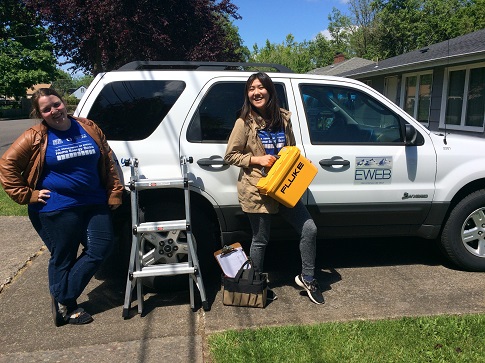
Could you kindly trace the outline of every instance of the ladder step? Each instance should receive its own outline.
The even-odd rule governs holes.
[[[148,179],[141,179],[135,182],[134,185],[135,189],[140,190],[154,188],[154,189],[158,188],[179,187],[184,187],[184,178],[169,178],[165,179],[154,180]]]
[[[136,278],[140,277],[159,276],[170,276],[184,274],[194,274],[196,270],[193,266],[190,266],[188,262],[184,263],[169,264],[159,265],[154,265],[142,267],[141,271],[133,271],[133,277]]]
[[[176,230],[187,230],[187,220],[183,220],[165,221],[147,222],[141,223],[136,226],[136,233],[149,232],[165,231]]]

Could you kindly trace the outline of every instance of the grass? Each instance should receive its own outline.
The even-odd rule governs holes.
[[[2,188],[0,188],[0,216],[27,216],[27,205],[20,205],[11,200]]]
[[[273,327],[239,331],[226,331],[209,336],[208,343],[212,361],[216,363],[229,362],[233,363],[268,362],[295,362],[370,363],[411,362],[415,363],[426,362],[462,362],[473,363],[483,362],[485,358],[485,314],[474,315],[403,318],[395,320],[361,321],[338,323],[326,323],[310,326]]]

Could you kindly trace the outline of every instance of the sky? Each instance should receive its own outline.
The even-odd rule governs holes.
[[[332,12],[333,7],[338,8],[343,14],[348,13],[348,9],[347,0],[231,0],[232,3],[239,7],[238,12],[242,19],[233,21],[234,25],[238,27],[240,35],[245,45],[252,51],[255,43],[261,48],[265,45],[267,39],[272,43],[282,44],[290,32],[294,37],[296,42],[311,41],[318,33],[326,31],[328,24],[328,17]]]

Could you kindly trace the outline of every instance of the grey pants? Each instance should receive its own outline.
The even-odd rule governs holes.
[[[279,213],[300,235],[300,241],[299,246],[302,263],[302,274],[310,276],[314,276],[316,252],[316,242],[317,228],[308,211],[302,201],[299,201],[294,208],[288,208],[281,204],[279,206]],[[252,229],[253,234],[250,249],[250,256],[256,270],[262,272],[265,253],[266,248],[269,242],[271,222],[272,215],[264,213],[247,213]]]

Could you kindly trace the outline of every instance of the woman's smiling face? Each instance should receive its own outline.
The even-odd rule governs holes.
[[[41,96],[38,101],[39,110],[43,118],[50,127],[60,130],[65,130],[69,129],[70,125],[70,121],[67,115],[67,111],[63,102],[57,96],[53,95],[46,96]]]
[[[259,79],[256,78],[252,83],[248,89],[248,97],[251,104],[263,114],[267,105],[269,101],[269,94],[266,88],[262,84]]]

